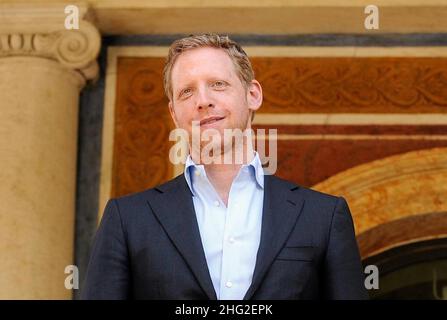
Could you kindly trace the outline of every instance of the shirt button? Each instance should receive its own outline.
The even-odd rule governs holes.
[[[215,200],[217,201],[214,201],[214,205],[218,207],[219,207],[220,204],[219,201]]]
[[[235,241],[236,240],[232,237],[231,238],[230,236],[229,241],[232,245]]]
[[[233,285],[231,281],[227,281],[225,285],[226,285],[227,288],[231,288]]]
[[[196,176],[200,176],[200,171],[199,170],[195,170],[195,174]]]

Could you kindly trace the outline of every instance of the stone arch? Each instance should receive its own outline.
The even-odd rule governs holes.
[[[340,173],[314,186],[315,190],[345,197],[349,204],[354,221],[360,251],[363,259],[400,245],[423,240],[447,237],[447,148],[432,148],[434,149],[419,150],[393,156],[357,166]]]

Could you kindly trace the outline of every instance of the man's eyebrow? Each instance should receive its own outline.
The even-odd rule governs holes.
[[[215,81],[219,80],[220,81],[224,81],[229,82],[231,79],[227,77],[223,76],[214,76],[216,77],[211,77],[210,76],[209,81]]]

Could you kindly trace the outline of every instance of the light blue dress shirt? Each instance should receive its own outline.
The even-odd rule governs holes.
[[[193,195],[193,202],[204,251],[208,267],[217,298],[221,300],[242,300],[251,284],[260,241],[262,217],[264,190],[264,172],[257,152],[251,163],[242,166],[232,183],[228,200],[227,208],[213,186],[208,179],[203,165],[196,165],[189,154],[186,161],[184,174]]]

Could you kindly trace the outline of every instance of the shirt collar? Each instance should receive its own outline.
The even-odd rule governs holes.
[[[259,155],[255,150],[255,155],[250,163],[242,165],[241,170],[245,167],[251,168],[250,172],[254,175],[256,181],[259,187],[263,189],[264,187],[264,171],[260,160]],[[205,173],[204,165],[197,165],[193,160],[190,153],[187,158],[185,163],[184,174],[186,181],[193,195],[195,196],[194,190],[192,186],[192,181],[191,177],[195,172],[197,170],[203,174]]]

